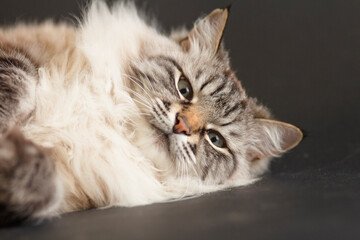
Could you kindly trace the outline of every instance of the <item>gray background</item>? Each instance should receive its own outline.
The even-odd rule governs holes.
[[[118,239],[122,238],[157,239],[300,239],[360,239],[360,233],[360,111],[360,70],[360,0],[241,0],[232,2],[231,15],[224,39],[232,60],[232,64],[249,95],[254,96],[271,108],[278,119],[290,122],[306,130],[308,136],[298,147],[274,162],[271,167],[271,172],[261,181],[251,186],[206,195],[202,197],[184,201],[133,208],[115,208],[104,210],[93,210],[69,214],[58,219],[35,226],[29,225],[0,230],[0,239]],[[85,1],[61,0],[0,0],[0,24],[7,25],[18,21],[41,20],[52,18],[74,22],[74,15],[79,16],[81,6],[85,6]],[[147,2],[137,1],[141,6],[145,6],[151,14],[155,15],[166,32],[171,26],[190,25],[198,16],[209,12],[214,8],[227,6],[231,1],[153,0]]]

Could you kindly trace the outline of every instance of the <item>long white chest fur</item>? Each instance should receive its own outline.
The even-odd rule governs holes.
[[[65,199],[63,203],[62,211],[95,206],[123,205],[128,206],[149,203],[166,199],[170,196],[162,181],[171,173],[172,164],[166,152],[157,142],[157,135],[148,125],[125,87],[126,69],[130,62],[140,55],[141,46],[148,38],[161,39],[154,31],[146,26],[131,9],[121,10],[114,14],[110,13],[108,9],[101,5],[91,10],[85,23],[77,32],[75,53],[65,52],[59,54],[39,70],[40,80],[36,94],[36,108],[32,118],[24,128],[24,133],[51,153],[64,187]]]

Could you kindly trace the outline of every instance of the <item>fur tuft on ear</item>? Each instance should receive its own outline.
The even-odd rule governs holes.
[[[278,121],[266,119],[255,119],[256,123],[256,135],[253,142],[249,148],[247,154],[249,162],[250,160],[252,174],[257,175],[262,174],[265,169],[266,169],[268,164],[271,157],[277,156],[293,148],[300,143],[303,137],[303,134],[301,130],[295,126],[290,124]]]
[[[181,40],[180,43],[184,51],[189,51],[192,47],[196,46],[200,48],[205,49],[212,51],[215,55],[218,51],[227,21],[229,14],[229,7],[224,9],[215,9],[208,15],[204,18],[198,21],[188,35],[188,36]]]

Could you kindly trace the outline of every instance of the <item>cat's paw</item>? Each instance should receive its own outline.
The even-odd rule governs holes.
[[[23,171],[29,172],[27,171],[37,166],[41,160],[45,157],[41,150],[33,143],[25,138],[18,128],[15,127],[3,136],[0,139],[0,176],[2,181],[0,181],[0,186],[7,181],[13,181],[18,180],[26,176]]]
[[[32,142],[26,139],[18,129],[14,128],[0,139],[0,224],[6,222],[20,221],[28,218],[32,218],[37,215],[46,208],[53,200],[56,189],[56,181],[54,180],[55,170],[54,165],[42,150]]]

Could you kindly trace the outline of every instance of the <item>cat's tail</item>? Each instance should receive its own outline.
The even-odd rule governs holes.
[[[26,139],[18,129],[15,128],[2,137],[0,135],[0,226],[13,224],[28,220],[44,219],[55,215],[62,199],[62,187],[56,175],[54,164],[48,156],[45,151],[30,141]]]

